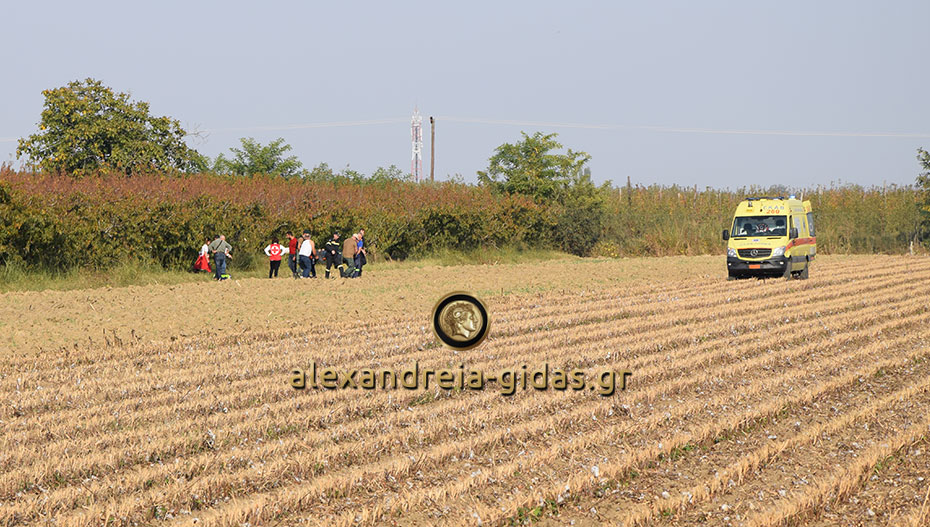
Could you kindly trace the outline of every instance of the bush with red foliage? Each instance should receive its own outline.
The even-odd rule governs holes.
[[[239,267],[251,265],[271,236],[283,236],[284,232],[309,230],[319,245],[335,231],[347,235],[365,227],[372,258],[403,258],[442,249],[468,249],[512,243],[528,244],[550,228],[545,208],[519,196],[497,196],[483,188],[453,183],[419,184],[397,181],[363,184],[314,183],[273,177],[242,178],[212,175],[141,175],[129,177],[114,173],[82,178],[10,170],[0,168],[0,217],[7,221],[0,233],[0,263],[17,261],[50,269],[77,266],[104,269],[123,259],[151,260],[167,268],[187,268],[205,237],[223,233],[235,248],[234,264]]]

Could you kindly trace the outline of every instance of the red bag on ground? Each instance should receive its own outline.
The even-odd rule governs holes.
[[[195,263],[195,270],[201,271],[211,272],[211,270],[207,256],[204,254],[200,254],[197,259]]]

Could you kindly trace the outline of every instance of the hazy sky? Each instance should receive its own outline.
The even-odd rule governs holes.
[[[498,144],[519,140],[521,131],[557,132],[564,146],[589,152],[595,180],[728,187],[756,184],[817,185],[839,180],[863,184],[912,183],[918,170],[915,155],[918,146],[930,147],[930,70],[926,62],[930,46],[930,1],[632,2],[472,2],[98,2],[13,2],[5,5],[0,93],[0,160],[12,160],[17,138],[34,132],[43,105],[41,91],[89,76],[150,103],[154,114],[175,117],[190,131],[203,130],[207,139],[190,141],[197,150],[214,157],[249,135],[264,143],[282,136],[307,168],[322,162],[370,173],[375,167],[395,164],[406,172],[410,166],[410,115],[417,104],[424,116],[424,171],[429,172],[429,115],[437,116],[437,179],[458,173],[471,182]]]

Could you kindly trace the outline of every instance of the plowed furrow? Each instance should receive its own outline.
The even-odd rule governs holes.
[[[535,463],[538,467],[549,461],[567,455],[567,451],[582,451],[589,446],[611,441],[607,439],[631,433],[633,429],[655,434],[655,428],[638,423],[624,432],[613,426],[602,424],[594,430],[584,433],[579,432],[572,434],[573,440],[569,445],[561,444],[556,447],[544,448],[542,452],[531,456],[524,461],[511,462],[498,466],[486,473],[463,478],[454,476],[455,470],[446,463],[450,457],[428,455],[417,459],[413,466],[398,470],[392,470],[389,464],[380,462],[377,466],[384,466],[379,470],[388,470],[388,474],[407,474],[415,467],[425,472],[435,466],[437,462],[441,462],[447,483],[439,488],[431,489],[424,492],[403,492],[393,503],[399,508],[410,507],[414,508],[432,500],[444,501],[460,496],[471,488],[480,487],[487,484],[489,480],[498,480],[504,478],[525,463]],[[382,481],[382,478],[358,466],[354,472],[355,476],[339,484],[335,482],[327,483],[326,487],[334,483],[342,494],[355,486],[363,486]],[[853,381],[855,376],[846,375],[829,383],[809,386],[801,395],[789,399],[796,403],[806,401],[820,393],[832,390]],[[267,499],[279,504],[286,503],[295,496],[294,492],[302,493],[301,488],[306,490],[317,488],[330,478],[318,478],[315,482],[274,494],[274,498],[261,495],[253,496],[257,504]],[[770,403],[747,409],[743,419],[751,419],[769,415],[777,410],[782,405]],[[537,436],[530,435],[524,440],[510,438],[517,432],[512,429],[504,432],[498,442],[507,443],[516,442],[520,444]],[[629,455],[642,461],[658,454],[655,446]],[[672,434],[666,447],[670,449],[681,445],[680,441],[687,438],[683,433]],[[692,434],[705,435],[713,431],[713,427],[706,425],[693,430]],[[540,432],[547,430],[559,430],[558,426],[553,428],[552,423],[543,423],[539,428]],[[238,506],[227,509],[231,512],[246,510],[256,512],[255,508]],[[237,522],[222,514],[218,524],[224,524]],[[885,351],[872,346],[870,356],[878,356]],[[712,423],[721,429],[732,426],[732,422],[727,421],[719,424]],[[844,364],[857,355],[853,354],[842,358]],[[310,491],[308,495],[317,497],[317,491]],[[607,470],[616,470],[616,468],[608,465]],[[574,483],[577,477],[573,477],[569,480]],[[455,453],[461,455],[462,449]],[[403,459],[394,461],[402,463]],[[469,450],[464,449],[466,456]],[[665,420],[660,417],[657,421]],[[863,373],[857,370],[856,374]]]
[[[182,444],[192,444],[192,446],[198,450],[200,450],[200,446],[198,443],[202,442],[202,436],[197,436],[199,437],[188,438],[180,440]],[[131,456],[121,455],[118,451],[113,453],[113,463],[125,463],[126,460],[131,459]],[[90,467],[84,466],[82,470],[86,471],[91,470],[99,470],[99,467]],[[15,474],[11,474],[11,481],[15,481]],[[720,349],[718,355],[726,355]],[[63,469],[62,465],[57,465],[57,469]],[[648,372],[647,370],[645,379],[648,379]],[[424,415],[428,415],[425,411]],[[209,455],[208,453],[203,455]],[[140,461],[144,461],[141,458]]]

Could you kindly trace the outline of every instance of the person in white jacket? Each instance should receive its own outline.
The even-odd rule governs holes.
[[[273,237],[271,243],[264,249],[265,253],[269,258],[270,267],[269,270],[269,278],[277,277],[282,257],[282,255],[287,254],[289,250],[288,248],[280,245],[277,237]]]
[[[212,270],[209,264],[209,243],[210,241],[208,237],[204,244],[201,248],[197,258],[194,265],[195,272],[211,272]]]
[[[310,238],[310,234],[308,231],[304,231],[303,236],[303,240],[300,245],[299,254],[299,261],[303,278],[315,278],[315,266],[314,259],[316,255],[315,247],[313,242]]]

